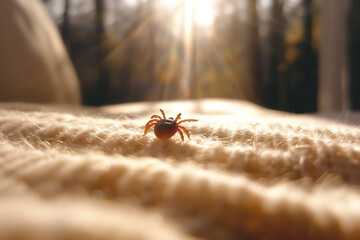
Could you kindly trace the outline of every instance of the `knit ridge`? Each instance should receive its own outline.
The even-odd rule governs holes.
[[[166,141],[158,140],[152,131],[143,137],[144,125],[157,106],[165,106],[170,110],[169,116],[178,114],[176,102],[158,102],[150,109],[141,103],[130,105],[143,111],[128,113],[128,105],[95,109],[87,108],[63,108],[52,106],[13,104],[0,105],[0,202],[11,203],[5,212],[17,215],[20,221],[7,221],[6,215],[0,213],[1,236],[5,239],[15,239],[16,229],[25,230],[30,234],[21,235],[19,239],[48,239],[51,235],[59,238],[78,239],[75,232],[90,239],[154,239],[155,233],[163,232],[172,239],[355,239],[360,233],[360,198],[358,187],[360,176],[360,131],[358,127],[321,120],[311,116],[295,116],[266,110],[241,102],[228,102],[239,107],[229,112],[215,113],[191,109],[193,102],[184,102],[184,108],[188,107],[189,111],[183,113],[184,118],[197,118],[199,122],[182,124],[191,132],[191,140],[182,141],[177,135]],[[67,215],[91,215],[93,220],[75,219],[69,224],[55,224],[67,220]],[[152,225],[144,228],[149,234],[132,230],[137,221],[139,226]],[[57,207],[67,214],[62,215],[57,212]],[[127,223],[125,215],[132,219]],[[105,219],[107,225],[99,224]],[[119,217],[119,228],[115,227]],[[22,212],[17,210],[20,205]],[[44,212],[37,216],[38,211]],[[52,223],[57,227],[50,227]]]

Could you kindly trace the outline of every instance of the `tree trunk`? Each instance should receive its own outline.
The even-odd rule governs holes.
[[[322,3],[321,26],[321,30],[322,34],[320,40],[320,62],[319,70],[320,74],[319,79],[318,104],[318,110],[323,111],[344,111],[348,109],[348,73],[346,45],[346,24],[347,4],[347,0],[342,1],[336,0],[327,0]]]
[[[106,56],[107,52],[104,45],[105,37],[105,28],[104,21],[105,11],[104,0],[95,0],[95,18],[96,34],[97,44],[96,42],[97,50],[97,64],[99,77],[96,86],[95,92],[95,96],[96,100],[95,101],[97,105],[102,105],[106,103],[108,98],[109,92],[109,79],[108,70],[104,61]]]
[[[67,47],[70,45],[68,45],[69,41],[69,32],[70,28],[69,23],[69,16],[70,4],[70,0],[64,0],[64,6],[63,19],[61,27],[61,33],[65,43],[66,43]]]
[[[312,38],[313,21],[312,0],[303,0],[303,8],[305,13],[304,18],[304,36],[302,40],[299,45],[300,50],[300,54],[295,62],[293,67],[288,67],[290,68],[288,81],[290,82],[289,87],[289,94],[288,94],[291,106],[290,109],[293,112],[300,113],[311,112],[315,112],[317,108],[317,65],[316,56],[312,46],[313,36]]]
[[[272,23],[270,28],[270,50],[271,54],[270,59],[270,83],[267,87],[265,95],[266,99],[265,106],[276,109],[286,110],[287,108],[286,83],[283,78],[284,72],[284,61],[285,41],[284,37],[285,33],[285,18],[283,12],[283,0],[273,0],[271,16]]]
[[[360,67],[359,69],[360,63],[360,5],[360,0],[352,0],[351,5],[349,11],[348,26],[349,45],[348,49],[349,57],[350,84],[351,104],[351,108],[355,110],[360,110]]]
[[[247,35],[248,43],[247,42],[248,47],[249,67],[252,77],[252,81],[251,81],[253,93],[251,97],[251,100],[258,103],[261,102],[261,98],[262,94],[260,86],[261,82],[260,60],[259,41],[258,19],[257,4],[257,0],[249,0],[248,3],[249,16],[248,23],[248,37]]]

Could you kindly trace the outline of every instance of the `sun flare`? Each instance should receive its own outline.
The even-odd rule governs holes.
[[[185,13],[188,17],[187,18],[189,19],[193,19],[194,23],[199,26],[206,27],[210,26],[213,22],[215,14],[215,12],[213,6],[215,0],[185,0]]]
[[[195,12],[194,17],[195,23],[201,26],[208,26],[212,25],[214,19],[215,13],[213,5],[214,1],[215,0],[192,0],[193,4],[194,4]]]
[[[184,9],[186,17],[184,18],[190,19],[194,18],[194,22],[196,25],[206,27],[211,26],[214,20],[215,16],[215,12],[214,5],[217,0],[157,0],[158,4],[165,7],[164,9],[170,9],[174,7],[175,6],[181,6],[181,3]],[[129,1],[135,1],[133,0],[126,0]]]

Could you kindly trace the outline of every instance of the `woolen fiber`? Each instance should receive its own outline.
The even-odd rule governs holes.
[[[358,186],[360,181],[360,129],[356,126],[322,119],[313,115],[295,115],[268,110],[246,102],[226,100],[200,100],[126,104],[97,108],[12,103],[0,105],[0,239],[357,239],[360,234],[360,195]],[[160,114],[159,108],[164,109],[167,117],[175,117],[180,111],[183,119],[194,118],[200,121],[181,124],[191,133],[191,140],[182,141],[178,134],[167,140],[158,140],[152,130],[144,137],[144,127],[152,114]]]

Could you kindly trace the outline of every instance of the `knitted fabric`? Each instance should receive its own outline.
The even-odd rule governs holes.
[[[172,102],[137,103],[98,108],[11,104],[0,104],[0,239],[358,239],[360,232],[360,131],[358,127],[332,122],[311,116],[299,116],[267,110],[245,102],[225,100],[204,100]],[[159,108],[164,109],[167,117],[174,117],[182,111],[182,119],[194,118],[200,121],[183,123],[191,135],[191,140],[182,141],[178,134],[167,140],[158,140],[152,131],[143,137],[145,124],[153,114],[160,114]]]

